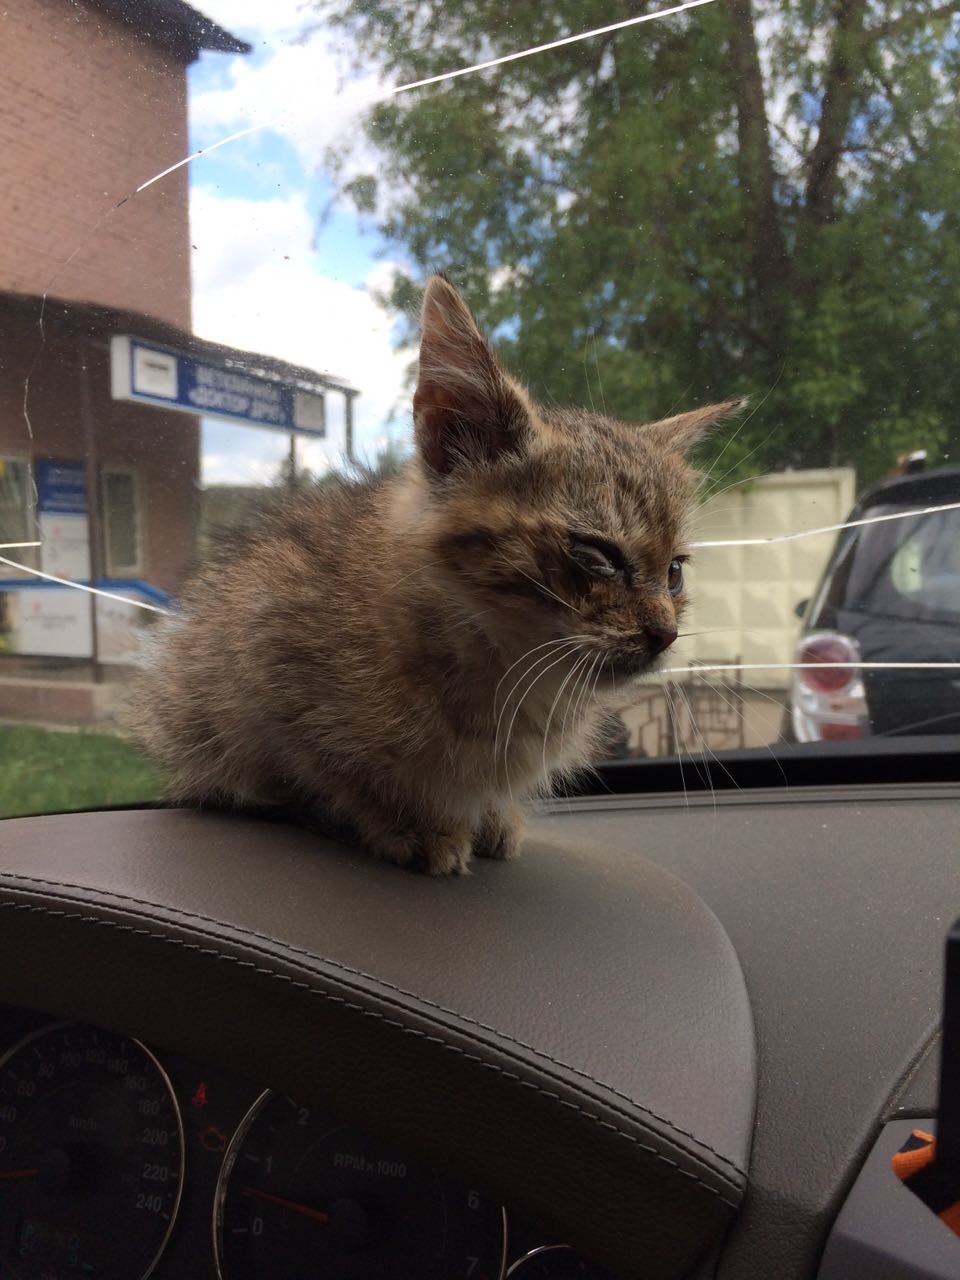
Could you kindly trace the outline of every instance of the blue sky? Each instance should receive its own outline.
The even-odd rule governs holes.
[[[378,87],[373,76],[343,78],[339,53],[322,31],[303,43],[296,40],[306,22],[300,0],[276,0],[268,6],[251,0],[210,0],[200,6],[207,15],[255,46],[250,56],[204,53],[188,73],[191,148],[208,147],[248,125],[267,126],[196,160],[190,167],[195,329],[201,336],[273,355],[348,379],[362,391],[356,407],[358,448],[372,455],[388,434],[404,436],[410,428],[404,374],[412,354],[393,350],[394,317],[379,307],[370,292],[388,283],[393,265],[374,228],[346,208],[331,203],[335,188],[320,167],[326,146],[352,140],[358,171],[371,161],[357,123],[359,111]],[[210,421],[203,429],[204,481],[262,480],[272,476],[289,446],[286,436]],[[342,405],[334,395],[329,399],[329,442],[300,442],[300,461],[319,470],[343,453]]]

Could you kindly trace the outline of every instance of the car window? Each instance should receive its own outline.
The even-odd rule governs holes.
[[[122,712],[130,687],[191,572],[234,527],[248,529],[276,499],[347,476],[395,473],[412,452],[411,396],[419,296],[430,270],[445,270],[533,396],[641,423],[725,398],[747,396],[749,408],[698,449],[701,489],[691,532],[690,611],[661,671],[631,688],[612,711],[597,759],[707,758],[815,733],[795,675],[803,666],[914,661],[948,675],[960,654],[947,640],[960,621],[960,512],[911,513],[909,502],[870,506],[868,514],[900,517],[836,536],[859,499],[884,478],[958,464],[956,318],[960,305],[960,123],[953,92],[960,66],[960,15],[937,1],[852,3],[695,0],[628,13],[606,4],[513,6],[402,0],[226,0],[53,3],[12,0],[0,16],[6,64],[0,83],[7,170],[0,236],[0,814],[147,801],[163,793],[163,774],[133,746]],[[887,722],[870,699],[901,697],[857,668],[845,737]],[[884,643],[869,641],[844,615],[861,611],[884,621]],[[938,623],[950,634],[931,649],[903,626]],[[807,600],[833,602],[831,617],[806,609]],[[807,645],[815,613],[826,645]],[[930,719],[905,705],[904,723]]]
[[[920,516],[904,522],[899,538],[885,548],[871,545],[869,552],[871,559],[887,566],[876,574],[874,586],[867,582],[860,583],[860,574],[851,585],[851,592],[869,608],[898,617],[926,617],[960,624],[960,519],[955,511],[938,514]]]

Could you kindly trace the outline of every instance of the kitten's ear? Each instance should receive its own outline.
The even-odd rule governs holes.
[[[746,397],[701,408],[671,417],[643,427],[644,435],[665,451],[684,455],[718,423],[743,409],[747,403]]]
[[[439,476],[446,476],[456,465],[489,462],[507,452],[519,452],[530,427],[530,406],[524,391],[506,374],[459,294],[442,275],[433,275],[426,286],[422,310],[422,332],[417,385],[413,400],[415,435],[418,452],[428,470]]]

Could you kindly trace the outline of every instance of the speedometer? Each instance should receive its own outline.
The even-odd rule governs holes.
[[[0,1062],[0,1276],[5,1280],[142,1280],[152,1272],[172,1229],[182,1185],[183,1133],[179,1111],[167,1077],[153,1055],[136,1040],[87,1027],[62,1024],[36,1032],[19,1042]]]
[[[429,1280],[501,1280],[505,1258],[504,1216],[501,1208],[476,1191],[450,1183],[432,1169],[409,1161],[405,1155],[289,1098],[268,1092],[259,1098],[233,1138],[221,1174],[215,1227],[220,1280]]]

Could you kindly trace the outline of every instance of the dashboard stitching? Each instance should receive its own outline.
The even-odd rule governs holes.
[[[596,1084],[634,1109],[650,1117],[708,1152],[742,1179],[747,1175],[736,1163],[693,1134],[641,1104],[614,1087],[565,1062],[559,1060],[523,1041],[473,1018],[385,980],[331,958],[319,956],[315,953],[258,931],[231,925],[230,929],[245,938],[251,938],[281,948],[286,952],[334,968],[343,973],[372,983],[486,1032],[539,1057],[591,1084]],[[68,890],[79,888],[68,882],[55,881],[13,873],[3,873],[2,881]],[[216,928],[223,923],[204,914],[156,904],[149,904],[168,915],[188,921],[196,921]],[[102,894],[106,902],[113,901],[132,904],[140,908],[148,905],[145,900],[125,894],[108,891]],[[739,1182],[716,1169],[717,1177],[726,1178],[733,1190],[739,1190]]]
[[[214,958],[283,982],[303,991],[394,1027],[405,1033],[421,1038],[554,1101],[648,1153],[734,1210],[739,1207],[739,1200],[731,1201],[717,1188],[705,1182],[695,1173],[685,1169],[658,1149],[625,1132],[616,1125],[558,1094],[446,1041],[441,1037],[406,1025],[381,1013],[267,967],[261,966],[217,950],[147,929],[90,915],[31,904],[0,901],[0,908],[24,911],[73,920],[145,937]],[[718,1179],[728,1182],[732,1191],[740,1191],[722,1171],[713,1170]]]

